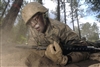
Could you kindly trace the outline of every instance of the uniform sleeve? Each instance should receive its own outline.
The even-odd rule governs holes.
[[[68,25],[67,25],[60,31],[61,33],[60,34],[60,38],[62,43],[61,44],[62,46],[65,45],[89,45],[85,42],[81,41],[76,33],[70,29]],[[75,62],[79,62],[79,61],[87,59],[89,57],[89,53],[87,52],[71,52],[68,54],[67,55],[71,57],[72,60],[70,61]],[[63,49],[64,48],[62,48],[62,49]]]

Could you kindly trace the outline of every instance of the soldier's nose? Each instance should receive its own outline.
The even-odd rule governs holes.
[[[39,25],[37,23],[34,27],[35,29],[39,28]]]

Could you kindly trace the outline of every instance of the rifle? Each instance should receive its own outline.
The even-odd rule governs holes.
[[[64,46],[64,48],[62,48],[66,51],[73,52],[90,52],[91,53],[100,52],[100,48],[99,47],[91,46]]]
[[[65,45],[63,48],[64,52],[90,52],[91,53],[100,52],[100,48],[99,47],[91,46],[69,46]],[[30,49],[45,50],[46,50],[47,47],[39,46],[16,46],[17,48]]]
[[[31,49],[42,50],[46,50],[46,47],[40,46],[28,46],[26,45],[22,46],[20,45],[15,47],[20,48],[27,49]]]

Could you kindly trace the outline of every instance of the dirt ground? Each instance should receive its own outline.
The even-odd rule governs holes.
[[[15,46],[29,46],[25,44],[15,44],[15,43],[10,42],[9,41],[7,42],[7,40],[5,41],[1,37],[1,41],[0,41],[0,53],[1,55],[0,55],[0,65],[1,67],[26,67],[26,65],[25,65],[25,61],[27,57],[32,52],[32,49],[23,49],[23,48],[20,48]],[[87,67],[87,66],[85,66],[87,63],[88,67],[100,67],[100,63],[97,66],[90,66],[90,65],[88,65],[90,61],[87,61],[87,62],[83,62],[83,64],[82,64],[83,66],[81,66],[81,67]],[[80,66],[78,65],[79,63],[77,65],[79,66],[76,67],[80,67]],[[69,65],[68,67],[70,67]],[[72,65],[71,67],[73,67]],[[80,63],[81,64],[81,63]],[[47,66],[48,67],[48,66]]]
[[[26,67],[24,63],[26,58],[32,50],[30,49],[24,49],[18,48],[15,46],[19,44],[9,43],[11,44],[7,43],[9,44],[5,43],[1,43],[0,49],[1,47],[0,54],[1,54],[0,57],[1,57],[0,60],[1,61],[0,66],[3,67]],[[24,45],[25,45],[25,44],[24,43]]]

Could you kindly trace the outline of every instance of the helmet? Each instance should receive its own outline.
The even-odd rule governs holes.
[[[39,13],[44,13],[48,11],[47,8],[46,8],[39,3],[35,2],[32,2],[28,4],[23,8],[22,13],[22,17],[25,22],[26,25],[27,23],[31,17],[35,15],[36,13],[41,12]]]

